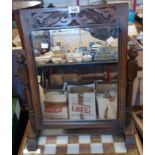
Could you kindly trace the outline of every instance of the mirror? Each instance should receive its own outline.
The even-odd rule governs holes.
[[[45,119],[52,119],[83,120],[96,120],[117,119],[118,93],[118,36],[119,32],[117,27],[113,27],[109,28],[103,27],[96,28],[95,26],[90,28],[76,28],[52,30],[40,31],[33,31],[31,35],[33,51],[35,59],[37,75],[38,75],[38,82],[40,94],[40,97],[43,115]]]

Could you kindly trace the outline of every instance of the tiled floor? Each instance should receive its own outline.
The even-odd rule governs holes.
[[[125,146],[124,139],[122,136],[118,135],[78,135],[70,135],[68,136],[56,136],[40,137],[38,141],[39,149],[35,152],[28,152],[25,147],[25,149],[23,155],[33,155],[37,154],[42,155],[51,155],[55,154],[59,155],[72,154],[94,154],[113,153],[126,153],[127,151],[126,147]]]

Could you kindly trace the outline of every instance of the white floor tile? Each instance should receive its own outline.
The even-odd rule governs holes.
[[[82,144],[89,144],[90,142],[90,135],[80,135],[79,138],[79,143]]]
[[[102,144],[98,143],[92,143],[91,146],[91,153],[103,153],[103,149]]]
[[[102,135],[101,138],[102,143],[113,143],[113,139],[112,135]]]
[[[56,154],[56,144],[47,144],[49,145],[45,145],[44,154],[45,155],[49,155]]]
[[[79,144],[68,144],[68,147],[67,154],[79,154]]]
[[[115,152],[118,153],[126,153],[127,151],[125,144],[126,143],[120,142],[116,142],[118,143],[114,143]]]
[[[46,143],[46,137],[39,137],[38,141],[38,145],[45,145]]]
[[[57,136],[57,144],[68,144],[68,136]]]

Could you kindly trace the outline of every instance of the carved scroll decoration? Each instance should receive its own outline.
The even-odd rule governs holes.
[[[33,26],[36,28],[41,28],[48,27],[59,26],[68,25],[72,22],[72,18],[70,14],[66,12],[54,11],[52,12],[47,12],[37,13],[32,15],[33,21]]]
[[[78,15],[77,13],[76,19],[78,23],[81,23],[85,25],[86,24],[95,24],[110,23],[114,22],[116,18],[116,16],[114,8],[106,8],[102,9],[88,9],[82,10]]]
[[[54,11],[48,12],[32,13],[32,17],[33,25],[34,28],[46,28],[63,26],[67,26],[72,25],[70,26],[95,24],[110,23],[115,22],[116,18],[116,14],[115,9],[111,7],[111,8],[93,9],[85,9],[76,14],[70,14],[66,11]]]

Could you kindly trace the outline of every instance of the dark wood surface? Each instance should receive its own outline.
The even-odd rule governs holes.
[[[113,128],[116,132],[118,129],[122,129],[126,127],[126,110],[128,115],[130,114],[130,110],[128,111],[131,107],[131,100],[133,80],[136,75],[136,69],[132,70],[130,69],[133,63],[135,64],[135,56],[130,56],[130,62],[128,62],[128,71],[127,68],[127,43],[128,39],[127,35],[128,21],[127,19],[128,15],[128,7],[126,3],[121,3],[123,4],[108,5],[90,6],[80,7],[80,13],[72,15],[67,12],[67,8],[51,8],[33,9],[21,10],[20,13],[21,25],[23,36],[23,42],[25,47],[26,53],[27,70],[28,78],[27,80],[30,88],[28,96],[31,96],[30,109],[30,118],[31,130],[35,125],[35,130],[30,131],[30,141],[28,141],[28,149],[36,149],[36,136],[39,130],[41,130],[44,128],[53,128],[57,127],[62,128],[90,128],[96,130],[96,128],[104,128],[114,133]],[[32,31],[39,30],[44,30],[66,28],[70,28],[91,27],[93,31],[95,27],[103,27],[118,27],[119,29],[119,75],[118,104],[119,102],[118,111],[118,119],[114,125],[112,122],[103,123],[105,122],[91,121],[82,121],[72,123],[63,121],[58,122],[50,121],[43,121],[40,100],[39,95],[39,91],[36,73],[36,69],[30,37]],[[127,91],[128,96],[126,99],[126,95],[127,79],[129,88]],[[126,109],[127,105],[127,111]]]
[[[130,123],[131,111],[132,104],[131,106],[132,98],[133,86],[134,80],[135,80],[137,76],[137,72],[142,70],[142,68],[138,66],[138,64],[136,58],[138,56],[138,52],[136,48],[133,47],[133,48],[128,51],[129,58],[128,60],[127,71],[128,69],[127,80],[128,78],[127,85],[127,103],[126,107],[127,115],[127,123],[131,124]]]
[[[22,86],[24,90],[28,105],[29,116],[29,120],[31,124],[30,134],[28,140],[28,147],[32,150],[36,150],[37,148],[37,138],[38,132],[37,128],[34,114],[34,110],[32,102],[31,89],[30,91],[29,82],[27,68],[25,61],[25,57],[23,53],[17,53],[16,56],[16,60],[18,64],[18,68],[17,72],[21,82]]]

